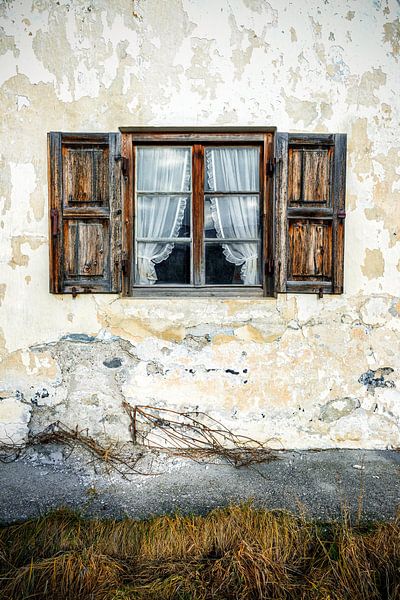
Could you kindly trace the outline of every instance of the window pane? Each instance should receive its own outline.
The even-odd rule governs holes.
[[[205,252],[206,284],[223,284],[228,285],[232,284],[255,285],[260,285],[260,244],[256,242],[247,243],[243,242],[228,243],[224,244],[211,242],[205,244]]]
[[[255,147],[226,147],[214,148],[210,147],[205,149],[205,191],[225,192],[230,191],[259,191],[259,161],[260,159],[259,148]]]
[[[206,197],[204,203],[204,234],[205,238],[217,238],[217,233],[214,222],[211,209],[211,199]]]
[[[260,238],[260,221],[259,196],[225,196],[223,197],[205,197],[205,237],[222,239],[225,238]]]
[[[191,284],[190,251],[190,243],[166,243],[156,242],[152,243],[142,242],[137,243],[136,272],[136,276],[135,280],[137,284],[145,285],[168,284]]]
[[[137,200],[136,218],[137,228],[137,237],[153,239],[161,238],[190,237],[191,233],[190,220],[190,196],[154,196],[138,195]]]
[[[137,147],[136,162],[136,187],[137,191],[157,192],[181,192],[190,191],[191,187],[191,149],[179,147]]]

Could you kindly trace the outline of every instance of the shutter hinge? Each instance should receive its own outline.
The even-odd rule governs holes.
[[[339,211],[338,210],[337,217],[338,219],[343,220],[346,218],[346,212],[343,210]]]
[[[274,259],[272,258],[270,258],[266,261],[267,273],[269,275],[273,274],[274,270]]]
[[[51,219],[51,231],[52,237],[57,237],[58,233],[59,217],[58,209],[54,208],[52,208],[50,213]]]
[[[124,177],[127,177],[128,173],[128,169],[129,163],[128,158],[124,157],[120,155],[118,155],[115,157],[115,161],[121,162],[121,169]]]
[[[121,263],[121,269],[123,274],[126,275],[128,272],[129,266],[129,262],[125,252],[122,256]]]
[[[322,299],[324,294],[323,292],[323,288],[321,287],[320,286],[318,293],[318,298],[321,299]]]
[[[267,175],[271,177],[274,174],[276,166],[276,159],[275,157],[267,160]]]

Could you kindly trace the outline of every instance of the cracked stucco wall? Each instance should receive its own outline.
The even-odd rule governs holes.
[[[101,439],[129,440],[128,419],[121,407],[122,401],[185,410],[199,408],[235,430],[280,447],[396,447],[400,445],[400,363],[399,358],[400,272],[400,142],[399,94],[400,78],[400,9],[397,0],[268,0],[57,0],[6,0],[0,3],[0,380],[0,439],[18,441],[58,419],[71,426],[80,425]],[[195,299],[123,299],[113,296],[51,296],[48,291],[47,185],[46,132],[50,130],[79,131],[114,131],[121,125],[276,125],[280,131],[348,132],[347,206],[344,296],[336,297],[281,295],[277,300]]]

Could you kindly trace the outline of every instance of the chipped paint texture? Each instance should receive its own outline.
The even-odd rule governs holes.
[[[157,0],[8,0],[0,3],[0,107],[1,111],[0,174],[0,439],[18,441],[58,419],[73,427],[78,424],[103,440],[129,440],[128,418],[121,408],[122,401],[185,410],[204,410],[236,431],[283,448],[400,446],[400,332],[399,231],[400,216],[399,7],[397,0],[311,0],[294,4],[286,0],[172,0],[164,3]],[[77,131],[115,131],[121,125],[276,125],[280,131],[348,132],[347,209],[345,261],[345,294],[339,297],[281,296],[277,299],[124,299],[113,296],[53,296],[48,293],[47,181],[46,132],[52,130]]]

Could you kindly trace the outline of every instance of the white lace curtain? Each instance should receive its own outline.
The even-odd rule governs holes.
[[[206,148],[206,163],[207,187],[209,191],[227,192],[234,191],[257,191],[259,187],[259,152],[257,148]],[[211,197],[211,214],[218,239],[231,238],[257,238],[259,234],[259,209],[258,196],[247,195],[242,196]],[[223,243],[223,252],[227,261],[237,265],[242,265],[241,272],[241,279],[245,285],[259,284],[258,255],[258,242],[237,242]]]
[[[187,201],[187,196],[174,196],[172,193],[189,191],[191,178],[190,157],[190,150],[186,148],[139,148],[137,154],[137,237],[146,239],[169,238],[177,237],[182,224]],[[163,241],[156,241],[146,242],[140,241],[137,248],[137,283],[151,285],[156,283],[157,279],[155,265],[167,259],[170,255],[174,247],[174,243]],[[172,192],[160,195],[146,195],[146,192]]]
[[[137,245],[137,280],[138,284],[153,285],[157,280],[155,265],[167,259],[174,248],[174,243],[166,240],[178,237],[191,187],[191,154],[189,148],[157,147],[137,148],[137,238],[141,238]],[[239,241],[244,238],[258,238],[259,230],[259,210],[258,195],[241,195],[220,197],[211,197],[211,214],[218,239],[237,239],[237,242],[227,242],[222,245],[226,260],[236,265],[241,265],[241,277],[244,284],[250,285],[259,284],[258,261],[258,242]],[[257,191],[259,187],[259,153],[257,148],[206,148],[206,183],[207,191],[230,192],[245,192]],[[188,192],[188,196],[173,195],[181,192]]]

